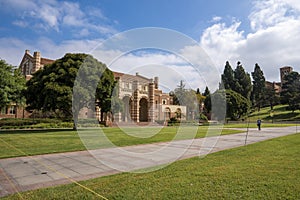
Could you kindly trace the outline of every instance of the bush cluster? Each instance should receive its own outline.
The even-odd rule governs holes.
[[[63,122],[62,120],[56,119],[48,119],[42,118],[32,119],[33,118],[22,119],[10,118],[0,119],[0,128],[3,129],[18,129],[37,128],[71,128],[73,127],[73,123],[71,122]]]

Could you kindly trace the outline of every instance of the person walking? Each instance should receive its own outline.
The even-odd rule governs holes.
[[[261,120],[259,118],[257,121],[258,130],[261,130]]]

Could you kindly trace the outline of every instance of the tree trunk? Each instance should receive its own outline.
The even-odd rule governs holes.
[[[75,109],[73,115],[73,130],[77,130],[78,120],[79,111]]]
[[[101,109],[100,116],[100,121],[103,122],[103,111]]]

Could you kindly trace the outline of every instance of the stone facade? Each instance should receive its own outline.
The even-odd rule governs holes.
[[[21,69],[22,73],[26,78],[26,80],[29,80],[32,76],[33,72],[34,73],[45,66],[44,65],[53,63],[55,61],[53,60],[41,57],[41,53],[36,51],[33,55],[31,55],[29,50],[25,50],[25,53],[20,64],[19,68]]]
[[[277,83],[279,82],[272,82],[266,81],[265,84],[266,88],[270,89],[274,89],[274,90],[276,94],[280,94],[281,90],[281,82]]]
[[[153,122],[157,120],[162,121],[170,119],[172,117],[181,118],[179,119],[185,120],[186,112],[186,106],[173,105],[173,98],[168,94],[161,92],[163,91],[158,88],[159,82],[158,76],[153,79],[155,80],[147,78],[136,73],[136,75],[131,75],[117,72],[113,72],[114,76],[119,85],[118,89],[119,89],[118,93],[119,97],[124,103],[124,108],[123,112],[116,114],[114,118],[115,122]]]
[[[28,118],[30,114],[30,113],[27,112],[23,106],[19,106],[15,104],[11,104],[0,108],[0,119],[5,118]]]
[[[285,66],[285,67],[280,68],[280,72],[281,84],[281,88],[284,83],[285,83],[284,76],[292,72],[293,70],[293,68],[289,66]]]

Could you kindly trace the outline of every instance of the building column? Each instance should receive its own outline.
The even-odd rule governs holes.
[[[133,81],[133,91],[134,89],[133,96],[133,105],[132,120],[135,122],[139,122],[139,94],[138,85],[138,81]]]
[[[40,52],[34,52],[33,59],[33,68],[31,73],[34,73],[39,70],[41,66],[40,67],[41,60],[41,56]]]
[[[122,121],[121,112],[117,112],[119,113],[115,113],[114,116],[114,122],[121,122]]]
[[[154,116],[154,109],[155,111],[154,104],[154,91],[155,85],[151,80],[151,83],[149,83],[149,90],[148,94],[149,98],[148,107],[148,120],[149,122],[153,122],[155,121]]]

